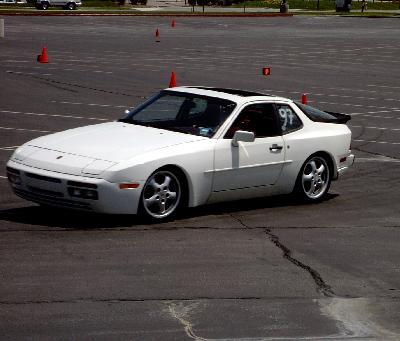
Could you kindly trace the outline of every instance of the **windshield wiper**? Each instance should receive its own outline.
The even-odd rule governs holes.
[[[130,123],[134,124],[133,123],[133,121],[131,119],[127,118],[120,118],[122,119],[118,119],[117,122]]]
[[[124,118],[116,120],[119,122],[132,124],[136,125],[147,126],[152,126],[147,122],[143,122],[137,121],[127,118]]]

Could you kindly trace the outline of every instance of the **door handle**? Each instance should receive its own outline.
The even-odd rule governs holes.
[[[269,148],[271,152],[279,151],[283,149],[283,146],[280,146],[276,144],[274,144]]]

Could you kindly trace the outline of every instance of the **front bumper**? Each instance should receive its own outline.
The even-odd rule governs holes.
[[[112,183],[102,179],[80,176],[64,174],[56,172],[44,170],[28,166],[10,160],[7,164],[7,171],[10,182],[12,188],[15,194],[27,200],[35,202],[40,204],[65,208],[115,214],[135,214],[137,213],[143,182],[137,181],[141,185],[137,188],[133,189],[120,189],[118,183]],[[78,197],[73,193],[72,188],[80,189],[83,191],[89,191],[96,194],[93,198]]]

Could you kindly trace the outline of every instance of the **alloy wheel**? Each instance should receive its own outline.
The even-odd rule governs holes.
[[[181,199],[181,185],[176,175],[170,171],[166,170],[159,170],[152,174],[145,184],[142,195],[142,202],[145,212],[151,217],[157,219],[165,218],[174,213],[179,206]]]

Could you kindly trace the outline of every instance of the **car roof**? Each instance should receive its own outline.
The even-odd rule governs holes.
[[[194,86],[181,86],[179,87],[169,88],[165,90],[190,93],[200,95],[225,99],[233,101],[237,103],[244,103],[254,101],[258,101],[265,100],[269,101],[294,102],[291,100],[286,98],[244,90],[214,87]]]

